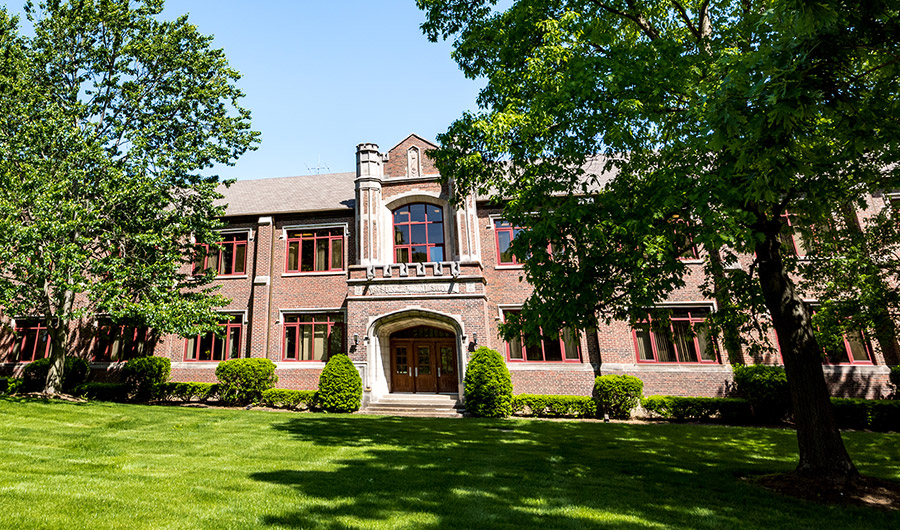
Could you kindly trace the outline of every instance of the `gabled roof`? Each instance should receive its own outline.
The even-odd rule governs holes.
[[[216,205],[227,205],[226,217],[253,215],[265,215],[291,213],[352,210],[355,206],[355,172],[338,173],[236,181],[228,188],[221,184],[218,191],[224,195],[224,199],[216,201]]]
[[[389,149],[388,152],[392,151],[411,138],[414,138],[435,148],[439,147],[434,143],[414,133],[409,134],[409,135]]]

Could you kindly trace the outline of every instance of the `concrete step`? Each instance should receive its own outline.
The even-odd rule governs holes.
[[[378,398],[373,402],[382,403],[419,404],[428,404],[449,405],[454,406],[459,403],[459,394],[388,394]]]
[[[359,412],[362,414],[392,416],[417,417],[463,417],[461,409],[449,408],[443,408],[399,407],[389,407],[385,406],[379,407],[368,406],[365,410]]]
[[[376,401],[370,402],[362,413],[368,414],[427,417],[461,417],[464,410],[459,400],[458,394],[391,394],[379,397]]]

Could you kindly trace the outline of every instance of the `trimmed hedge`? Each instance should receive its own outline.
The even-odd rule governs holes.
[[[21,386],[23,381],[21,378],[5,377],[0,377],[0,394],[15,394],[19,390]]]
[[[557,417],[590,418],[597,417],[597,404],[592,398],[584,396],[558,395],[541,395],[521,394],[512,396],[511,406],[513,414],[537,417]]]
[[[331,356],[320,376],[318,387],[318,405],[327,412],[336,412],[349,413],[357,411],[361,407],[362,391],[362,384],[360,375],[353,363],[345,353]]]
[[[267,390],[262,393],[259,403],[260,405],[275,408],[294,410],[311,410],[315,405],[317,397],[317,392],[310,390],[299,390],[277,389],[272,388]]]
[[[638,404],[642,395],[643,383],[639,378],[627,375],[604,375],[596,377],[594,388],[598,409],[598,415],[605,413],[615,419],[629,419],[632,411]]]
[[[168,382],[161,385],[159,389],[159,393],[162,399],[170,400],[175,399],[187,402],[191,401],[196,398],[200,401],[205,402],[218,395],[218,385],[214,383],[190,382]]]
[[[836,422],[840,428],[849,429],[869,429],[875,431],[900,431],[900,400],[872,400],[848,398],[831,398]]]
[[[791,404],[790,389],[784,369],[780,366],[764,365],[734,365],[733,369],[734,379],[738,396],[747,399],[751,405],[754,417],[759,421],[766,423],[775,423],[783,421],[791,411]]]
[[[509,416],[513,413],[512,404],[512,388],[511,377],[503,357],[499,352],[485,347],[479,347],[472,355],[468,363],[464,383],[464,396],[466,410],[474,416],[499,418]]]
[[[273,388],[278,379],[275,373],[275,365],[270,359],[256,358],[246,358],[242,359],[235,359],[221,362],[216,369],[215,374],[219,382],[218,393],[222,402],[228,405],[243,405],[259,401],[263,391]]]
[[[119,402],[127,402],[130,389],[130,385],[126,383],[91,382],[80,385],[73,390],[73,394],[82,397],[92,400]]]
[[[20,391],[25,392],[42,392],[45,387],[51,360],[43,357],[28,364],[23,368],[22,377],[23,381]],[[69,392],[86,381],[90,369],[88,362],[78,357],[66,356],[65,360],[61,391]]]
[[[132,359],[126,362],[122,370],[124,383],[128,385],[132,398],[136,401],[143,402],[159,398],[162,385],[168,381],[171,371],[171,362],[168,358],[151,356]]]
[[[686,397],[674,396],[649,396],[641,400],[642,407],[653,415],[667,419],[701,421],[716,419],[729,423],[748,423],[752,417],[751,407],[748,400],[737,398]]]

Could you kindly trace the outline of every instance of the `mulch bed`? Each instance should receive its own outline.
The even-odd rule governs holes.
[[[801,476],[794,473],[767,475],[748,479],[761,486],[784,495],[824,504],[835,505],[861,506],[886,510],[900,510],[900,483],[864,476],[860,476],[847,480],[832,480],[814,477]]]

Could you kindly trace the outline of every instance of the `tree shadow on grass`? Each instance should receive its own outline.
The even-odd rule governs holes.
[[[826,524],[835,527],[874,528],[895,527],[897,521],[888,515],[782,499],[743,480],[742,475],[790,471],[796,457],[796,443],[793,431],[681,425],[644,425],[525,421],[421,419],[331,416],[305,416],[274,426],[298,441],[335,449],[337,458],[320,466],[293,467],[250,475],[255,480],[293,487],[299,495],[296,511],[266,516],[263,523],[294,528],[400,527],[429,528],[640,528],[666,526],[688,528],[792,528]]]

